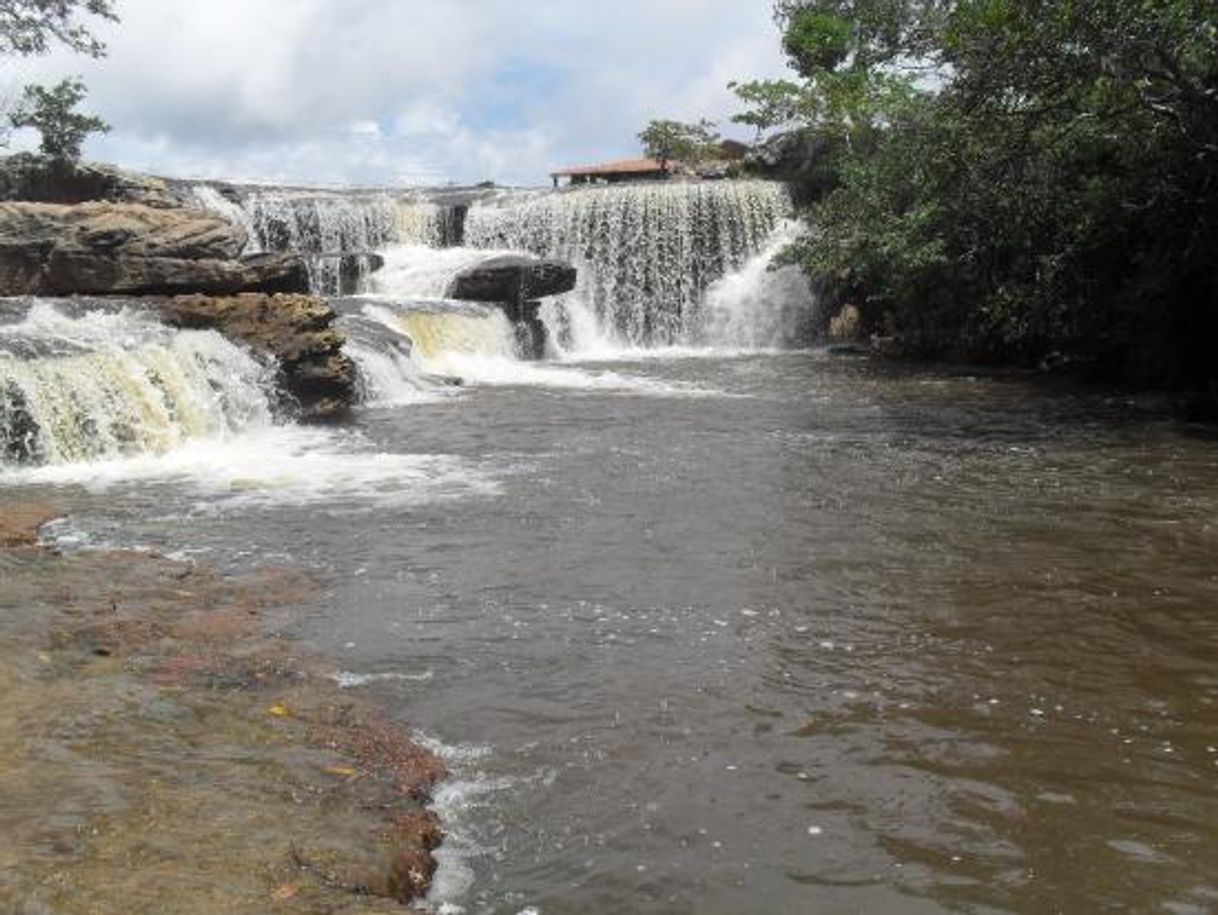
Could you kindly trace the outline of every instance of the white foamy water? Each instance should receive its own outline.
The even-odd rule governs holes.
[[[65,304],[45,300],[32,305],[22,320],[0,326],[0,468],[15,463],[65,464],[166,452],[195,439],[228,437],[272,422],[269,402],[270,368],[213,331],[183,331],[167,328],[148,315],[131,310],[94,311],[78,316],[67,313]]]
[[[434,671],[428,670],[417,674],[410,674],[391,672],[385,673],[365,674],[343,671],[334,674],[332,678],[341,689],[353,689],[377,683],[398,682],[426,682],[434,679]]]
[[[807,277],[797,265],[773,266],[775,259],[801,235],[801,223],[785,219],[770,237],[762,251],[751,258],[738,270],[726,275],[711,285],[706,293],[702,316],[702,326],[695,336],[706,345],[718,349],[722,347],[750,350],[780,350],[804,344],[810,336],[810,325],[816,316],[814,295]]]
[[[384,266],[369,278],[368,289],[371,294],[392,297],[444,298],[457,274],[466,269],[482,262],[509,252],[504,250],[455,247],[451,248],[437,248],[419,244],[393,244],[380,251],[385,260]]]
[[[498,485],[488,472],[464,459],[444,455],[387,453],[377,451],[360,435],[315,427],[279,426],[256,430],[228,440],[198,440],[165,454],[67,464],[0,470],[0,485],[79,485],[94,493],[135,486],[166,485],[197,497],[196,511],[221,512],[266,506],[312,504],[339,499],[381,505],[402,505],[469,496],[490,496],[498,493]]]
[[[773,182],[746,180],[715,182],[679,182],[626,185],[504,199],[471,207],[466,224],[466,243],[475,247],[521,250],[574,263],[580,272],[574,303],[596,317],[600,341],[615,340],[635,346],[666,345],[686,340],[699,329],[704,293],[712,282],[741,267],[763,247],[782,217],[790,214],[791,204],[784,186]],[[575,329],[573,345],[592,342],[584,328]],[[583,316],[572,315],[574,324]]]

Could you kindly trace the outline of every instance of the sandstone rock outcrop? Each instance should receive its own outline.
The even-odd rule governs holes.
[[[135,203],[153,207],[170,208],[180,206],[182,202],[167,182],[158,178],[126,172],[112,166],[96,163],[79,163],[67,166],[43,156],[24,153],[0,159],[0,200],[16,200],[68,204],[90,201],[105,201]]]
[[[455,276],[447,294],[451,298],[462,300],[517,304],[527,300],[560,294],[574,289],[577,278],[576,268],[564,262],[530,257],[523,255],[505,255],[486,260]]]
[[[356,366],[342,351],[345,337],[332,326],[336,315],[325,301],[306,295],[241,294],[228,297],[210,297],[203,295],[186,295],[162,299],[150,299],[149,303],[169,325],[191,329],[214,329],[228,338],[277,359],[280,371],[279,388],[289,396],[303,418],[315,420],[335,418],[345,412],[356,397]]]
[[[224,295],[247,291],[268,292],[305,292],[308,287],[307,270],[297,255],[277,254],[238,257],[246,242],[245,231],[217,215],[187,208],[170,209],[134,204],[95,201],[71,205],[27,202],[0,203],[0,296],[47,296],[79,294],[172,294],[189,292]]]

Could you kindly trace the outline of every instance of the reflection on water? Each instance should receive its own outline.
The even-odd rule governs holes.
[[[458,775],[444,801],[454,836],[438,899],[472,912],[879,912],[1212,911],[1218,904],[1218,452],[1214,442],[1101,395],[1044,390],[1024,381],[921,374],[804,353],[784,356],[650,360],[612,364],[611,372],[647,379],[657,396],[629,397],[593,387],[575,392],[532,382],[471,388],[463,397],[361,414],[358,433],[376,453],[444,455],[493,479],[494,487],[458,500],[351,497],[339,486],[325,500],[251,500],[242,514],[196,511],[210,496],[187,486],[177,498],[114,485],[101,495],[51,487],[51,497],[74,508],[76,528],[246,564],[280,549],[324,578],[331,596],[303,633],[339,658],[353,688],[383,697],[444,744],[484,748],[450,762]],[[427,490],[426,465],[399,485]]]

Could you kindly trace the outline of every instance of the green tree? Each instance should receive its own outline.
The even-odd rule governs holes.
[[[766,131],[787,125],[798,120],[811,101],[803,87],[789,80],[756,80],[742,83],[732,82],[727,85],[749,109],[731,117],[732,122],[752,126],[755,130],[755,140],[760,140]]]
[[[694,163],[718,157],[720,138],[716,132],[714,123],[704,119],[696,123],[687,123],[670,120],[652,120],[638,135],[646,156],[656,159],[666,166],[672,160]]]
[[[919,352],[1038,361],[1050,354],[1127,377],[1133,372],[1181,383],[1218,376],[1210,346],[1218,329],[1218,90],[1218,5],[1209,0],[1027,0],[782,0],[775,12],[806,98],[795,124],[841,136],[836,188],[812,207],[813,232],[792,253],[838,297],[861,301],[895,319],[907,344]]]
[[[59,42],[76,52],[95,57],[104,56],[105,45],[93,35],[81,21],[81,16],[93,16],[104,20],[117,21],[113,0],[0,0],[0,55],[28,56],[46,53],[54,43]]]
[[[113,0],[0,0],[0,56],[27,56],[47,53],[57,42],[76,52],[97,58],[105,55],[106,48],[83,21],[88,17],[117,22]],[[8,146],[8,127],[35,117],[51,131],[43,133],[43,150],[47,150],[48,141],[65,152],[76,149],[75,156],[55,159],[60,162],[73,161],[79,157],[79,142],[88,133],[109,128],[96,119],[73,120],[57,126],[45,119],[57,108],[67,114],[83,96],[83,89],[75,100],[63,105],[80,81],[65,81],[50,89],[26,86],[23,103],[7,99],[0,100],[0,112],[5,122],[0,129],[0,147]],[[84,132],[73,146],[68,140],[83,127]],[[32,121],[27,126],[39,126]]]
[[[110,127],[99,118],[83,114],[75,110],[87,93],[83,83],[76,79],[66,79],[51,88],[34,85],[26,86],[24,102],[11,116],[11,125],[17,128],[29,127],[38,130],[41,136],[40,151],[58,165],[72,165],[80,159],[82,142],[90,133],[107,132]]]

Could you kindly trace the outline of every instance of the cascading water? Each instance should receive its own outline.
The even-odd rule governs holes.
[[[473,206],[466,219],[465,240],[470,246],[520,250],[573,262],[580,271],[579,287],[567,300],[568,310],[590,305],[603,332],[630,346],[653,346],[695,341],[702,336],[704,295],[714,282],[740,268],[763,248],[791,207],[787,192],[780,183],[752,181],[647,184],[583,189]]]
[[[167,451],[190,439],[220,436],[271,421],[268,368],[213,331],[174,331],[135,311],[93,311],[75,317],[54,301],[42,301],[32,304],[23,318],[0,326],[0,466],[22,463],[62,463]]]
[[[291,251],[305,256],[312,293],[323,295],[363,292],[370,276],[379,265],[379,251],[392,244],[414,244],[438,247],[446,244],[459,229],[453,225],[453,210],[428,202],[384,192],[333,192],[252,188],[231,191],[227,195],[211,185],[197,185],[191,189],[196,203],[245,228],[250,240],[245,253]]]
[[[743,349],[784,349],[804,345],[813,336],[816,317],[815,298],[807,276],[799,266],[791,264],[774,268],[774,262],[781,252],[798,238],[803,229],[800,223],[784,219],[763,249],[739,269],[721,278],[711,285],[706,294],[702,321],[697,340],[704,345]]]
[[[197,201],[248,229],[251,250],[292,250],[306,255],[315,294],[372,296],[410,318],[391,322],[392,330],[420,338],[412,372],[404,370],[403,356],[385,341],[353,340],[347,349],[365,377],[365,399],[402,402],[408,388],[429,371],[456,371],[454,359],[438,366],[438,347],[452,345],[459,361],[479,352],[497,359],[511,356],[511,346],[504,345],[497,315],[472,318],[468,309],[439,304],[459,272],[498,254],[523,252],[570,261],[578,267],[580,280],[575,292],[544,301],[541,313],[553,353],[578,358],[672,345],[721,348],[771,348],[805,344],[815,307],[810,291],[796,270],[769,271],[769,261],[796,233],[786,187],[773,182],[747,180],[594,187],[563,192],[507,191],[435,202],[413,195],[384,192],[341,192],[199,186],[194,190]]]

